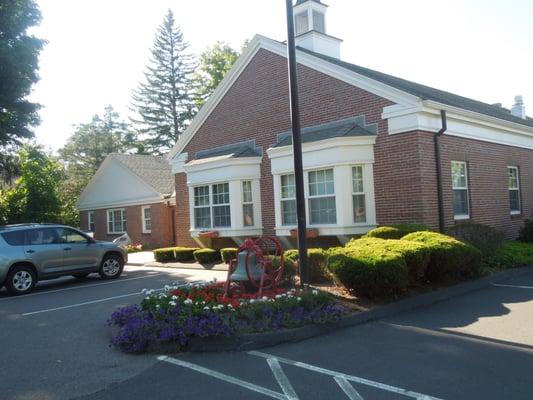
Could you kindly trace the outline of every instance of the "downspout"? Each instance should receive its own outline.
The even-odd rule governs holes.
[[[441,129],[435,134],[434,139],[436,170],[437,185],[438,207],[439,230],[442,234],[445,230],[444,209],[443,193],[442,182],[441,154],[440,151],[440,137],[447,131],[447,126],[446,111],[441,109]]]

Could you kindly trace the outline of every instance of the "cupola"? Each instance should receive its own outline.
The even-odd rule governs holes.
[[[295,37],[295,45],[319,53],[336,58],[340,58],[340,48],[341,40],[327,34],[326,15],[327,5],[318,0],[297,0],[293,11],[294,15]]]

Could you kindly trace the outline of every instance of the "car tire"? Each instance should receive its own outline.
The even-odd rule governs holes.
[[[77,274],[72,274],[73,277],[79,280],[82,280],[88,277],[89,273],[75,273]]]
[[[31,266],[24,265],[20,265],[11,269],[7,276],[7,278],[5,282],[5,286],[8,292],[13,295],[23,295],[27,294],[31,292],[35,286],[37,282],[37,278],[35,272]]]
[[[103,258],[100,268],[99,272],[100,276],[104,279],[114,279],[118,278],[121,274],[124,266],[124,262],[121,256],[113,254],[107,255]]]

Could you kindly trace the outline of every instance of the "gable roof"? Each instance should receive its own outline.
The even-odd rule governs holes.
[[[489,104],[424,85],[373,70],[343,61],[299,47],[299,50],[362,75],[418,97],[424,100],[430,100],[448,105],[501,119],[528,126],[533,127],[533,119],[529,118],[525,119],[520,118],[511,114],[509,110],[499,106]]]
[[[163,156],[159,156],[132,154],[121,154],[113,153],[108,156],[120,162],[155,190],[165,196],[172,195],[174,188],[174,182],[170,164],[168,160]]]

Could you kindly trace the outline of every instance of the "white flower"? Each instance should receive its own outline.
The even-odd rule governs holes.
[[[210,310],[210,307],[207,306],[202,309],[209,311],[207,310]]]
[[[267,296],[263,296],[262,299],[263,301],[267,301],[268,299],[268,297]]]
[[[248,302],[253,303],[255,302],[255,299],[249,299],[251,300]]]
[[[158,304],[157,303],[156,308],[160,308],[160,305]]]
[[[202,306],[203,305],[207,303],[204,301],[201,302]]]
[[[297,301],[301,301],[302,300],[301,297],[297,297]]]
[[[172,301],[171,301],[168,303],[172,306],[176,306],[178,304],[176,302]]]
[[[312,293],[314,295],[318,295],[318,291],[317,290],[313,290]]]
[[[188,304],[187,305],[194,303],[193,302],[192,300],[188,298],[189,299],[184,300],[184,304]]]
[[[165,285],[164,288],[164,290],[168,291],[170,288],[170,286],[169,285]]]
[[[233,309],[233,306],[231,304],[227,304],[227,307],[231,309]]]
[[[277,299],[281,299],[283,296],[280,294],[279,294],[274,297]]]
[[[178,296],[174,295],[170,298],[172,298],[172,300],[177,300],[178,298]]]

